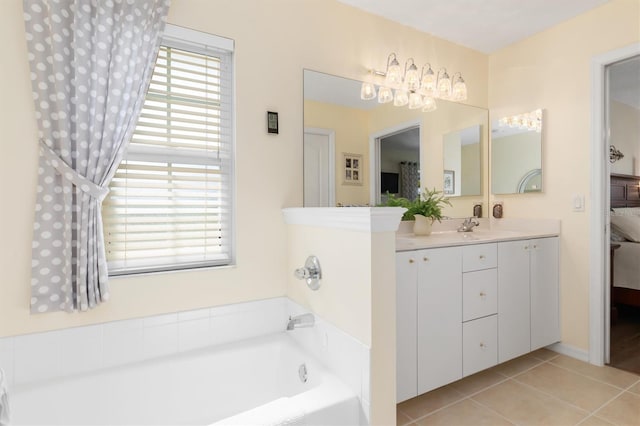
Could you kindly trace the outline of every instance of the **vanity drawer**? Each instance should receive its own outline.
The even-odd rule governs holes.
[[[463,274],[463,321],[467,321],[497,313],[497,268],[470,272]]]
[[[497,315],[490,316],[467,322],[463,324],[463,376],[467,376],[493,366],[497,364]]]
[[[497,266],[497,244],[492,243],[490,244],[483,244],[464,246],[463,249],[463,272],[473,271],[494,268]]]

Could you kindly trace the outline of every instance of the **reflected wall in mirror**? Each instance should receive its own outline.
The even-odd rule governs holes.
[[[456,196],[481,195],[481,180],[477,178],[481,175],[481,130],[480,125],[475,125],[467,128],[445,134],[443,138],[443,166],[444,170],[443,183],[443,191],[450,197]]]
[[[479,133],[479,162],[473,173],[459,172],[458,193],[450,194],[453,206],[444,209],[444,215],[451,217],[467,217],[473,215],[473,204],[479,202],[488,205],[488,111],[483,108],[439,100],[436,111],[426,112],[385,104],[380,104],[375,100],[364,101],[360,99],[361,82],[304,69],[304,122],[305,206],[374,205],[382,203],[384,192],[402,194],[426,187],[443,191],[444,155],[444,136],[474,127]],[[361,185],[344,185],[342,177],[344,172],[341,161],[344,152],[362,156]],[[325,138],[329,147],[319,155],[318,148],[306,145],[312,134],[321,131],[334,136]],[[332,160],[333,171],[321,163],[324,155]],[[407,174],[414,177],[403,179],[401,169],[404,161]],[[409,149],[401,139],[415,146]],[[307,196],[316,193],[328,194],[321,196]],[[308,172],[307,164],[315,165]],[[403,181],[406,188],[402,193]]]
[[[491,189],[493,194],[506,194],[542,192],[542,110],[536,110],[531,112],[509,117],[504,117],[492,121],[491,152]]]

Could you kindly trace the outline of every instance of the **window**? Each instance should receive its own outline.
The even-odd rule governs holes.
[[[233,260],[233,188],[232,55],[233,41],[179,27],[167,25],[144,104],[126,154],[110,185],[110,193],[103,203],[103,219],[107,257],[111,275],[231,264]]]

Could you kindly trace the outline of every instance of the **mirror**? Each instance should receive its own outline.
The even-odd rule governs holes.
[[[450,197],[456,196],[477,195],[481,194],[481,183],[479,178],[481,171],[481,129],[479,124],[467,128],[445,134],[443,138],[443,172],[444,176],[443,187],[443,192]]]
[[[360,99],[361,82],[304,69],[304,206],[375,205],[382,202],[386,191],[404,196],[428,187],[443,191],[446,177],[445,170],[454,171],[450,194],[452,205],[442,212],[449,217],[467,217],[472,215],[474,203],[482,203],[486,214],[488,203],[488,111],[484,108],[438,100],[436,111],[430,112],[378,103],[376,99],[365,101]],[[401,165],[410,172],[401,171]]]
[[[491,189],[493,194],[506,194],[542,192],[542,109],[528,113],[507,117],[492,121],[491,150]]]

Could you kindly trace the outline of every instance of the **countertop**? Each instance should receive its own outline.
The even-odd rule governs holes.
[[[529,220],[525,223],[521,221],[520,225],[514,221],[510,221],[508,228],[503,226],[485,227],[477,227],[471,232],[460,232],[450,229],[432,232],[429,236],[416,236],[403,226],[396,234],[396,252],[423,249],[467,245],[537,238],[554,237],[560,235],[560,228],[559,221],[548,221],[533,223]]]

